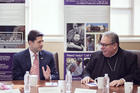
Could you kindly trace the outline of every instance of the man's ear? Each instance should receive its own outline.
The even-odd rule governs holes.
[[[118,45],[117,43],[114,43],[114,47],[115,49],[119,46]]]
[[[32,41],[28,41],[28,44],[31,45],[32,43]]]

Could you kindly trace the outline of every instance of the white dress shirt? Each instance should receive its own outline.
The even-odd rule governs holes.
[[[33,64],[35,57],[34,53],[32,52],[30,48],[29,49],[30,56],[31,62],[31,66],[33,66]],[[39,52],[36,54],[38,55],[37,57],[39,60]]]

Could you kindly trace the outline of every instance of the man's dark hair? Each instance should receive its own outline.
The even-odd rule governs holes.
[[[28,41],[32,41],[33,43],[34,39],[35,41],[37,37],[43,36],[43,34],[36,30],[31,30],[28,35]]]

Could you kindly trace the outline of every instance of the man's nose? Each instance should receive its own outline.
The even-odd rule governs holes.
[[[44,42],[41,42],[40,45],[43,45]]]
[[[104,49],[104,47],[105,46],[101,45],[101,49]]]

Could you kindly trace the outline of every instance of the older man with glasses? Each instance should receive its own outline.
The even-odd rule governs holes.
[[[118,86],[123,85],[125,81],[132,81],[133,83],[133,77],[135,69],[137,65],[137,57],[136,55],[124,50],[119,47],[119,38],[117,34],[113,32],[105,32],[102,36],[100,43],[101,47],[101,51],[94,52],[91,57],[89,62],[84,70],[83,75],[83,80],[82,78],[81,83],[87,83],[93,81],[94,81],[94,79],[98,77],[102,77],[107,73],[109,75],[110,79],[110,86]]]

